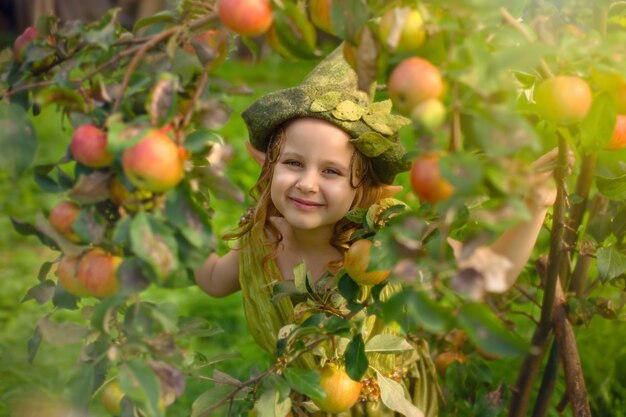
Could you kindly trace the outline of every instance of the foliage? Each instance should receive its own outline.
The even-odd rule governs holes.
[[[244,44],[257,56],[260,43],[222,28],[213,2],[183,1],[174,9],[137,22],[131,32],[118,25],[115,8],[97,22],[63,22],[48,16],[37,22],[36,36],[0,54],[2,76],[0,112],[2,175],[12,179],[29,172],[40,189],[80,204],[80,215],[72,224],[77,241],[52,228],[46,215],[52,203],[30,193],[25,200],[6,192],[30,209],[11,219],[16,232],[35,236],[58,256],[42,264],[36,282],[23,297],[42,311],[25,353],[31,363],[42,345],[82,343],[76,358],[78,365],[67,383],[66,398],[73,409],[100,409],[95,399],[106,384],[115,380],[124,394],[120,415],[160,416],[186,402],[192,417],[216,411],[243,416],[254,407],[260,415],[286,415],[291,408],[299,415],[316,407],[301,398],[322,399],[318,372],[296,366],[312,354],[318,363],[340,362],[352,379],[375,378],[383,403],[402,414],[410,415],[412,406],[397,390],[397,383],[370,365],[367,352],[393,355],[415,348],[406,341],[416,335],[430,341],[436,360],[446,354],[454,360],[439,372],[445,382],[446,414],[460,415],[526,415],[543,356],[556,339],[561,350],[550,354],[545,367],[556,375],[546,386],[558,379],[559,356],[567,373],[556,384],[561,393],[567,388],[574,415],[587,415],[587,392],[575,360],[580,356],[570,326],[612,326],[620,321],[626,269],[624,230],[625,150],[607,151],[617,113],[626,112],[623,6],[617,2],[587,2],[416,1],[336,0],[328,12],[336,46],[343,39],[346,58],[355,68],[364,91],[375,81],[383,87],[395,66],[415,54],[438,66],[446,86],[443,96],[429,97],[446,105],[445,120],[429,121],[403,108],[415,121],[400,133],[410,159],[421,153],[438,152],[441,175],[454,190],[451,196],[435,204],[421,202],[409,192],[403,195],[406,204],[391,199],[347,215],[361,226],[353,238],[373,240],[369,270],[392,270],[391,279],[372,287],[358,285],[343,269],[315,283],[303,268],[295,270],[295,281],[278,283],[274,299],[290,296],[303,300],[296,307],[296,321],[280,330],[277,354],[265,368],[234,376],[219,368],[223,357],[205,354],[217,331],[193,303],[165,302],[171,293],[189,294],[194,272],[210,253],[224,250],[216,243],[215,222],[223,215],[233,223],[238,214],[231,205],[248,203],[242,191],[254,181],[228,169],[230,157],[240,165],[242,151],[232,157],[232,132],[227,122],[237,96],[247,93],[245,87],[228,81],[219,67]],[[450,236],[473,248],[530,216],[523,201],[533,192],[527,162],[558,145],[557,201],[534,253],[536,268],[527,267],[515,290],[487,295],[485,287],[494,277],[482,271],[497,269],[497,257],[484,258],[478,268],[459,268],[445,241]],[[63,256],[82,258],[96,247],[124,259],[113,278],[121,284],[115,295],[101,298],[73,296],[54,279],[52,271]],[[275,24],[267,33],[265,42],[286,59],[321,59],[330,49],[319,44],[304,2],[271,2]],[[157,129],[175,144],[185,177],[170,189],[141,189],[123,155]],[[69,130],[91,123],[106,132],[107,149],[115,158],[106,167],[90,167],[76,161],[74,153],[56,150],[51,160],[37,155],[37,146],[50,146],[38,124],[57,114]],[[558,125],[535,105],[534,88],[555,74],[574,75],[590,85],[594,100],[583,118]],[[626,402],[619,389],[605,389],[605,375],[591,373],[590,406],[599,413]],[[417,9],[424,19],[425,40],[408,53],[400,41],[400,29],[409,13],[399,6]],[[507,361],[527,355],[514,390],[510,372],[504,375],[487,360]],[[399,334],[368,338],[368,323],[377,318],[397,325]],[[379,35],[377,18],[396,8],[394,29]],[[116,200],[110,186],[116,179],[130,196]],[[550,404],[550,391],[542,388],[536,402],[538,408]],[[567,173],[567,147],[578,157],[571,176]],[[607,371],[622,385],[617,365]],[[398,180],[410,190],[408,175]],[[194,393],[193,405],[183,393]]]

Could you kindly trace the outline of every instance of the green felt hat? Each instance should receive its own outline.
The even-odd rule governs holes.
[[[382,183],[391,184],[397,174],[410,169],[410,162],[403,158],[405,151],[398,141],[397,130],[410,122],[407,118],[391,113],[392,104],[390,100],[371,102],[366,94],[357,87],[357,74],[343,58],[342,48],[339,47],[313,69],[300,85],[270,93],[260,98],[243,112],[242,116],[247,125],[252,145],[259,150],[266,151],[272,133],[281,124],[291,119],[301,117],[312,117],[325,120],[341,128],[349,134],[352,142],[358,150],[371,160],[375,172]]]

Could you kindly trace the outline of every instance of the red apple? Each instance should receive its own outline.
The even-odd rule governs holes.
[[[182,179],[184,175],[183,159],[177,145],[166,135],[162,132],[157,130],[151,130],[138,143],[124,151],[122,157],[122,165],[124,172],[132,184],[140,190],[156,192],[161,192],[176,186]]]
[[[393,53],[410,52],[414,52],[423,44],[426,34],[423,28],[424,21],[420,12],[416,9],[404,8],[399,9],[389,9],[382,17],[379,26],[379,35],[383,46]],[[389,43],[389,38],[393,28],[401,21],[402,25],[396,45],[393,48]]]
[[[310,17],[312,21],[315,26],[323,31],[334,35],[335,33],[334,29],[332,25],[330,14],[333,1],[331,0],[310,0],[309,5],[309,11]]]
[[[556,76],[545,81],[536,88],[534,94],[538,114],[546,120],[559,125],[568,125],[576,123],[582,120],[587,114],[590,109],[592,102],[592,92],[587,82],[580,78],[573,76]]]
[[[367,271],[369,263],[372,243],[369,239],[361,239],[353,243],[346,252],[344,256],[344,268],[353,280],[359,284],[364,285],[375,285],[381,282],[387,278],[390,272],[391,271]]]
[[[616,124],[610,142],[606,145],[605,149],[610,150],[618,150],[626,148],[626,115],[619,114],[617,115]]]
[[[432,204],[446,200],[450,197],[454,190],[451,184],[440,176],[439,161],[439,156],[436,154],[424,154],[417,157],[413,162],[410,173],[410,178],[413,190],[422,202],[428,202]]]
[[[13,46],[14,56],[15,61],[21,63],[24,59],[23,52],[28,45],[36,38],[39,37],[39,33],[36,28],[30,26],[25,29],[23,33],[17,37],[15,41]]]
[[[272,12],[269,0],[218,0],[217,6],[219,18],[222,24],[231,30],[245,36],[257,36],[263,34],[270,26],[273,20]]]
[[[107,150],[107,137],[106,133],[94,125],[87,124],[77,127],[72,137],[70,148],[72,155],[79,163],[92,168],[101,168],[110,165],[114,159],[114,154]]]
[[[53,207],[48,218],[51,225],[66,238],[74,242],[80,241],[80,239],[74,231],[72,227],[78,218],[80,213],[80,207],[76,204],[69,201],[62,201]]]
[[[104,297],[114,295],[120,287],[116,273],[118,268],[122,261],[121,257],[109,254],[99,249],[95,249],[90,251],[81,258],[78,267],[78,275],[81,282],[87,291],[92,295],[98,297]]]
[[[388,88],[389,95],[394,105],[399,112],[405,115],[410,115],[413,109],[419,104],[428,99],[439,98],[443,94],[444,88],[443,80],[440,72],[436,66],[424,59],[417,57],[412,57],[404,60],[396,66],[389,77]]]
[[[65,291],[78,297],[82,297],[90,295],[78,277],[78,267],[79,259],[75,257],[63,257],[60,261],[57,267],[56,274],[59,280],[59,284],[65,289]]]

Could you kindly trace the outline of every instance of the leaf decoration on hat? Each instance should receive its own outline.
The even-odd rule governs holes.
[[[366,111],[366,108],[350,100],[345,100],[340,102],[332,112],[333,117],[340,120],[355,121],[359,120],[363,115]]]
[[[312,102],[310,109],[312,112],[317,113],[330,111],[336,108],[339,103],[342,94],[338,91],[331,91],[322,95]]]
[[[370,131],[363,134],[357,138],[352,140],[351,141],[356,148],[367,157],[376,157],[382,154],[394,146],[394,143],[377,132]]]
[[[389,125],[389,115],[380,113],[376,113],[374,114],[367,114],[363,116],[363,120],[369,127],[378,132],[384,135],[390,135],[394,134],[395,130]]]
[[[369,107],[369,113],[372,114],[381,113],[388,114],[391,112],[392,108],[392,101],[389,99],[377,102],[372,102]]]

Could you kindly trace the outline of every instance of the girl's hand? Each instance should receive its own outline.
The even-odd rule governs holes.
[[[531,164],[531,169],[530,192],[526,199],[527,204],[529,208],[539,210],[544,209],[554,204],[557,192],[554,177],[554,173],[558,163],[558,148],[555,148],[540,157]],[[572,168],[575,163],[575,155],[572,151],[568,149],[567,162],[567,176],[571,173]]]

